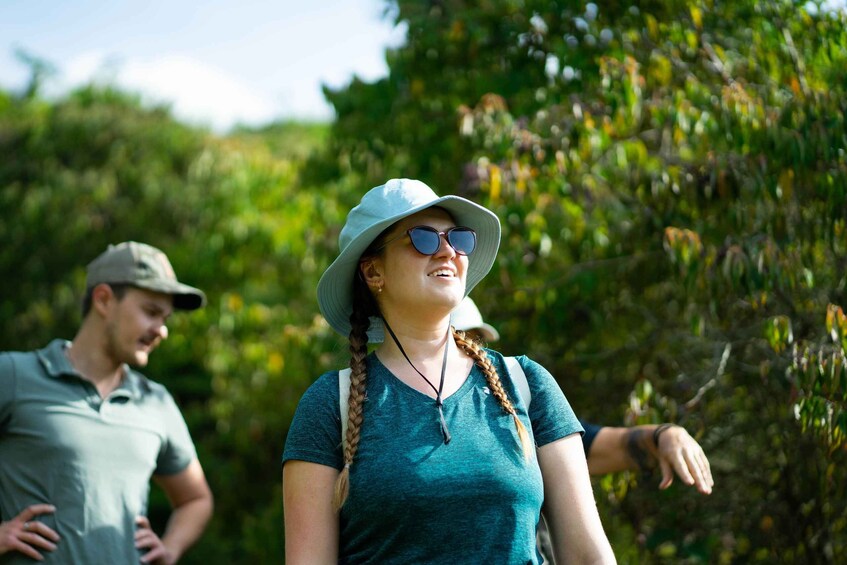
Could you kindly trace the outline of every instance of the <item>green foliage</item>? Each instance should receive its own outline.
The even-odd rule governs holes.
[[[169,339],[153,357],[146,373],[168,386],[183,408],[216,498],[217,512],[206,537],[187,557],[187,562],[278,562],[282,556],[280,480],[280,458],[288,424],[301,393],[322,370],[339,363],[332,352],[337,340],[317,313],[313,295],[318,276],[336,246],[324,227],[324,218],[337,223],[337,215],[320,192],[297,186],[298,161],[282,157],[276,139],[298,137],[301,147],[318,147],[326,127],[302,125],[289,132],[283,125],[222,140],[175,122],[164,108],[142,108],[134,94],[88,86],[51,105],[35,97],[0,95],[0,350],[38,348],[54,337],[72,338],[78,324],[86,263],[113,242],[136,239],[165,249],[181,278],[206,290],[210,304],[198,312],[173,316]],[[161,528],[169,510],[161,492],[153,492],[151,516]]]
[[[389,2],[395,20],[408,26],[408,42],[387,54],[390,70],[386,78],[326,92],[339,118],[330,126],[286,123],[237,132],[224,139],[178,124],[164,108],[144,108],[133,94],[88,86],[57,102],[0,93],[0,349],[38,347],[54,336],[73,337],[86,262],[112,242],[135,238],[166,249],[181,278],[208,291],[209,305],[199,312],[174,317],[169,340],[152,358],[148,373],[171,388],[184,410],[218,501],[215,520],[185,562],[278,562],[282,553],[280,453],[295,404],[318,374],[347,363],[343,344],[319,317],[314,292],[318,276],[333,257],[343,216],[367,189],[392,176],[420,177],[442,193],[464,194],[497,212],[504,229],[498,262],[473,297],[501,332],[504,353],[527,352],[555,374],[579,415],[607,424],[673,421],[683,425],[704,445],[717,479],[709,498],[677,485],[660,492],[657,477],[625,473],[597,480],[596,494],[620,563],[837,563],[847,559],[847,441],[845,225],[847,212],[847,34],[843,15],[812,14],[799,1],[650,1],[633,6],[603,0],[586,5],[550,0]],[[150,508],[161,526],[167,506],[157,490]]]
[[[274,157],[285,160],[303,161],[319,150],[325,145],[329,132],[329,124],[293,121],[289,120],[272,123],[264,126],[251,128],[242,126],[235,128],[228,137],[237,139],[242,142],[254,142],[260,146],[260,150],[269,150]]]
[[[628,551],[635,544],[655,562],[841,562],[847,555],[847,492],[843,478],[845,417],[842,331],[836,311],[845,304],[845,215],[847,211],[847,129],[844,124],[846,38],[843,14],[810,13],[800,2],[650,2],[632,6],[600,1],[586,6],[563,2],[504,2],[456,1],[425,4],[396,1],[396,20],[409,26],[409,41],[389,55],[390,74],[385,79],[328,94],[338,114],[330,144],[340,172],[355,170],[364,177],[421,175],[444,191],[468,195],[496,211],[505,229],[496,268],[475,293],[475,300],[500,328],[504,352],[527,351],[555,373],[579,414],[604,422],[644,423],[671,420],[683,424],[704,444],[717,476],[716,492],[707,499],[674,488],[656,497],[654,477],[639,489],[621,487],[641,478],[625,476],[600,483],[606,524],[632,524],[630,539],[618,541],[619,558],[642,562],[645,555]]]

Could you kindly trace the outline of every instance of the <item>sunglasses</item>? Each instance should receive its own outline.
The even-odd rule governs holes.
[[[457,226],[444,231],[439,231],[429,226],[416,226],[409,229],[404,233],[383,243],[374,252],[381,250],[389,244],[402,238],[408,236],[415,250],[424,255],[435,255],[441,247],[441,236],[445,236],[447,242],[457,254],[466,256],[471,254],[476,246],[476,232],[470,228]]]

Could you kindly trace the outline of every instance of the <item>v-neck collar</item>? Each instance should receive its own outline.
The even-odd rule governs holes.
[[[368,367],[369,375],[375,376],[383,381],[386,386],[410,398],[416,398],[420,401],[435,402],[435,398],[431,397],[407,384],[399,378],[383,364],[374,351],[368,355]],[[479,368],[474,363],[464,381],[456,391],[442,399],[443,403],[445,407],[454,404],[475,387],[480,378]]]

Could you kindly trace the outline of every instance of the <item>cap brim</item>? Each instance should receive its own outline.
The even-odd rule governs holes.
[[[457,225],[469,227],[477,233],[477,247],[469,257],[465,296],[480,282],[493,266],[499,246],[501,230],[499,220],[493,212],[464,198],[452,195],[447,195],[381,220],[370,226],[351,241],[322,275],[317,288],[319,307],[327,322],[341,335],[348,336],[351,330],[349,319],[352,312],[352,288],[353,280],[361,255],[380,233],[399,220],[431,207],[439,207],[449,211]],[[368,332],[369,342],[381,342],[384,338],[381,320],[373,318]]]
[[[195,310],[205,305],[206,301],[206,297],[203,291],[191,286],[176,282],[169,282],[168,281],[135,281],[129,284],[142,288],[171,295],[173,298],[173,305],[175,309],[187,311]]]

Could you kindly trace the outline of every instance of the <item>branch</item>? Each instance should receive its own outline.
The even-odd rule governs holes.
[[[688,410],[693,409],[700,401],[705,394],[707,392],[716,385],[718,380],[723,376],[730,353],[732,348],[731,343],[727,343],[723,351],[716,374],[704,385],[698,390],[695,396],[684,404],[684,408]]]

